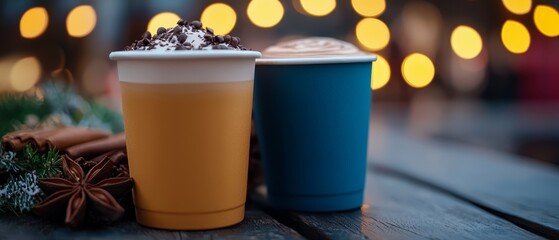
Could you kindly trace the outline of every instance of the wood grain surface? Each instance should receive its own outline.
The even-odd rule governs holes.
[[[412,181],[421,182],[489,210],[531,231],[550,238],[559,238],[559,171],[553,167],[532,162],[513,155],[484,149],[446,142],[440,142],[411,136],[397,129],[373,124],[370,131],[375,134],[376,140],[370,140],[370,163]]]
[[[446,195],[418,185],[375,171],[367,175],[366,193],[364,201],[366,205],[360,209],[345,212],[329,213],[300,213],[269,210],[270,214],[292,228],[305,229],[311,238],[346,239],[540,239],[542,238],[522,229],[505,220],[501,219],[471,205]]]
[[[263,212],[257,209],[251,208],[246,211],[245,220],[241,223],[232,227],[228,228],[206,231],[173,231],[161,230],[144,227],[138,224],[132,219],[123,220],[111,226],[85,229],[73,229],[60,224],[54,224],[30,215],[21,216],[9,215],[0,215],[0,239],[128,239],[132,240],[153,239],[261,239],[304,239],[300,234],[278,222]]]

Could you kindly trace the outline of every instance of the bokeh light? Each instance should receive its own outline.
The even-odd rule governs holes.
[[[202,13],[201,17],[201,21],[205,26],[213,29],[216,35],[224,35],[230,33],[234,27],[237,19],[237,15],[233,8],[226,4],[222,3],[215,3],[208,6]]]
[[[14,90],[22,92],[27,90],[34,86],[38,81],[40,77],[41,73],[41,69],[39,61],[34,57],[25,57],[16,62],[12,67],[10,71],[9,77],[11,85]]]
[[[482,49],[483,43],[480,34],[473,28],[468,26],[460,25],[454,29],[451,35],[451,46],[454,52],[460,57],[466,59],[470,59],[474,58],[479,55]]]
[[[148,31],[153,34],[156,33],[158,28],[160,27],[169,28],[175,26],[180,18],[176,13],[170,12],[162,12],[153,16],[150,20],[147,27],[147,31]]]
[[[9,74],[13,65],[17,60],[18,59],[13,59],[13,57],[6,57],[0,59],[0,75],[6,77],[0,77],[0,93],[5,92],[12,90],[12,88],[9,77]]]
[[[501,31],[501,38],[504,45],[506,49],[513,53],[518,54],[523,53],[527,51],[530,45],[531,39],[528,30],[524,25],[519,22],[512,20],[507,20],[504,24]]]
[[[442,79],[448,83],[455,90],[462,93],[474,93],[480,91],[483,86],[488,60],[487,50],[485,47],[476,58],[470,60],[466,60],[456,55],[450,54],[449,58],[445,59],[445,63],[448,68],[440,72],[445,75]]]
[[[351,3],[353,8],[356,12],[362,16],[367,17],[375,17],[381,14],[385,11],[386,7],[386,3],[385,0],[351,0]]]
[[[81,85],[84,91],[88,93],[93,95],[100,94],[107,90],[107,82],[104,84],[99,84],[100,77],[106,80],[107,76],[106,75],[102,76],[98,73],[108,73],[110,68],[109,64],[105,61],[98,59],[94,59],[88,63],[83,72],[81,79]]]
[[[311,15],[316,16],[325,16],[331,13],[336,7],[336,0],[300,0],[301,5],[304,10]]]
[[[62,81],[68,84],[72,84],[74,83],[74,79],[73,75],[69,69],[63,68],[58,68],[60,69],[55,69],[55,70],[51,72],[51,77],[52,77],[58,81]],[[100,72],[97,72],[97,78],[100,77],[98,76]]]
[[[532,5],[532,1],[530,0],[502,0],[503,5],[511,12],[518,15],[522,15],[528,13],[530,10]]]
[[[375,18],[365,18],[358,23],[356,27],[355,33],[358,40],[363,46],[371,50],[375,51],[380,50],[386,47],[389,42],[390,38],[390,32],[386,24],[380,20]]]
[[[554,37],[559,36],[559,12],[551,6],[543,5],[539,5],[535,7],[533,18],[535,25],[540,32],[544,35],[550,37]]]
[[[69,35],[73,37],[84,37],[91,33],[94,28],[95,28],[97,20],[96,13],[93,7],[89,5],[81,5],[71,10],[66,19],[66,27]]]
[[[279,0],[252,0],[249,4],[247,8],[247,14],[251,22],[255,25],[262,28],[269,28],[274,26],[278,24],[282,19],[284,14],[284,10],[283,6]]]
[[[48,14],[45,8],[41,7],[33,7],[25,12],[22,16],[19,25],[20,29],[20,33],[22,37],[32,39],[30,38],[35,38],[43,34],[47,27],[49,21]]]
[[[373,62],[372,69],[372,77],[371,86],[372,90],[376,90],[381,88],[385,86],[388,82],[390,78],[391,73],[390,66],[387,60],[383,57],[379,55],[375,55],[377,56],[377,61]]]
[[[432,61],[426,56],[422,54],[418,53],[414,53],[407,56],[404,60],[401,67],[402,74],[405,81],[411,86],[415,88],[421,88],[427,86],[431,82],[434,77],[435,73],[435,68]]]
[[[442,14],[439,7],[429,1],[407,1],[402,9],[401,20],[392,22],[390,30],[398,34],[394,35],[394,40],[398,45],[402,52],[408,53],[417,52],[421,52],[426,55],[431,56],[437,56],[442,49],[443,44],[440,43],[442,39],[446,39],[443,36],[443,26],[447,25],[443,21]]]

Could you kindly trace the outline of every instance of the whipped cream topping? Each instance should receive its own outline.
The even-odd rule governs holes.
[[[189,23],[185,20],[180,19],[177,23],[177,27],[169,28],[160,27],[154,36],[148,31],[143,34],[141,39],[135,41],[124,49],[127,51],[135,50],[140,51],[162,51],[185,50],[212,50],[216,49],[235,50],[247,50],[240,43],[240,38],[228,35],[222,36],[218,35],[214,35],[214,31],[210,27],[202,28],[203,24],[198,21],[193,21]]]
[[[350,43],[332,38],[324,37],[310,37],[306,38],[277,43],[278,44],[265,49],[262,54],[263,58],[321,58],[345,56],[359,56],[368,55]]]

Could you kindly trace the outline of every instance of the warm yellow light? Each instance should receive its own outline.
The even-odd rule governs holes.
[[[10,58],[2,58],[4,59],[0,59],[0,76],[4,76],[0,78],[0,93],[8,91],[11,91],[12,89],[11,83],[9,78],[9,74],[15,61],[14,59]]]
[[[89,5],[81,5],[71,10],[66,19],[66,27],[69,35],[73,37],[84,37],[91,33],[91,32],[95,27],[97,18],[96,13],[93,7]]]
[[[283,6],[279,0],[252,0],[249,4],[247,10],[247,14],[251,22],[255,25],[259,27],[265,28],[269,28],[274,26],[278,24],[282,19],[284,14],[284,10]]]
[[[180,18],[177,14],[170,12],[163,12],[155,15],[151,18],[149,22],[147,27],[147,31],[148,31],[154,35],[157,33],[157,29],[160,27],[169,28],[175,26]]]
[[[369,49],[374,51],[383,49],[388,43],[390,39],[390,32],[386,24],[380,20],[375,18],[365,18],[358,23],[356,27],[355,33],[358,40],[363,46]]]
[[[516,54],[520,54],[525,52],[529,49],[531,39],[529,33],[527,29],[524,25],[519,22],[511,20],[507,20],[504,24],[501,31],[501,38],[503,43],[507,50],[511,52]]]
[[[530,10],[532,5],[532,1],[530,0],[502,0],[503,5],[511,12],[518,15],[522,15],[528,13]]]
[[[325,16],[332,12],[336,7],[336,0],[300,0],[301,5],[304,10],[311,15],[316,16]]]
[[[208,6],[203,12],[201,16],[201,21],[205,26],[213,29],[216,35],[224,35],[230,33],[234,27],[236,23],[237,17],[236,12],[229,5],[222,3],[215,3]]]
[[[21,59],[14,64],[11,69],[9,77],[12,88],[17,91],[25,91],[29,89],[35,85],[39,79],[41,74],[41,69],[39,61],[34,57],[26,57]]]
[[[41,35],[46,29],[48,25],[48,14],[45,8],[41,7],[33,7],[25,12],[22,16],[20,22],[20,32],[22,37],[27,38],[35,38]]]
[[[386,3],[385,0],[352,0],[351,3],[355,11],[359,14],[365,17],[373,17],[377,16],[381,14],[385,11],[386,7]]]
[[[390,78],[391,73],[390,66],[386,59],[379,55],[377,55],[377,59],[372,65],[372,77],[371,86],[372,90],[376,90],[381,88],[385,86],[388,82]]]
[[[426,56],[422,54],[416,53],[407,56],[403,61],[401,69],[404,80],[411,86],[415,88],[421,88],[427,86],[432,80],[434,76],[435,72],[435,68],[431,60]]]
[[[557,10],[550,6],[544,5],[539,5],[535,7],[534,14],[533,18],[536,26],[539,31],[546,36],[550,37],[554,37],[559,36],[559,14]]]
[[[454,29],[451,35],[451,46],[454,52],[460,57],[464,59],[470,59],[474,58],[479,55],[482,49],[483,43],[480,34],[474,29],[468,26],[460,25]]]

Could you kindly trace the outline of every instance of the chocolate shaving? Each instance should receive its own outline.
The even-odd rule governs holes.
[[[166,30],[164,27],[159,27],[157,30],[157,35],[158,37],[167,31]]]
[[[200,21],[194,20],[196,21],[192,21],[190,25],[197,29],[201,29],[203,25]]]
[[[156,35],[152,37],[151,32],[145,32],[141,37],[141,39],[135,41],[129,46],[124,47],[126,51],[137,50],[141,51],[146,50],[162,49],[169,50],[199,50],[220,49],[243,50],[248,50],[240,44],[240,38],[227,35],[223,36],[219,35],[215,35],[214,29],[210,27],[203,28],[203,24],[199,21],[196,20],[189,23],[188,21],[182,19],[177,21],[177,25],[171,28],[159,27]]]

